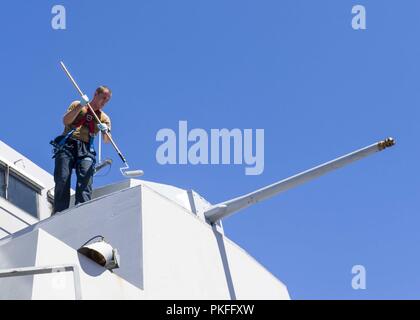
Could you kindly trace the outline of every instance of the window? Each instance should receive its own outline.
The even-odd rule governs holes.
[[[0,168],[0,197],[6,198],[5,193],[6,188],[5,179],[5,171],[1,166]]]
[[[38,202],[37,191],[30,186],[21,179],[16,175],[9,171],[8,184],[7,182],[6,171],[4,167],[0,167],[0,196],[6,199],[13,204],[33,216],[38,218]]]

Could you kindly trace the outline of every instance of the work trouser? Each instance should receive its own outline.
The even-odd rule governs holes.
[[[75,169],[77,178],[75,201],[75,205],[91,200],[94,169],[96,160],[95,159],[96,154],[94,150],[90,150],[89,144],[82,141],[71,138],[68,138],[64,146],[55,154],[55,160],[54,179],[55,183],[54,200],[54,213],[62,211],[68,208],[70,203],[70,191],[72,170]]]

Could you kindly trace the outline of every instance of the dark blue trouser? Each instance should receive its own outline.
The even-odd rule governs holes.
[[[68,142],[64,145],[62,149],[55,154],[55,160],[54,179],[55,183],[54,200],[54,213],[62,211],[68,208],[70,203],[70,197],[71,177],[73,168],[75,169],[77,178],[75,201],[76,205],[90,200],[92,193],[92,187],[95,164],[95,157],[96,155],[94,151],[89,150],[89,144],[78,140],[68,139]]]

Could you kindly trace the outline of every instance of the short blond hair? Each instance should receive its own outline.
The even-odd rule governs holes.
[[[107,91],[112,95],[112,91],[111,90],[108,86],[102,85],[103,86],[99,86],[96,90],[95,93],[99,94],[104,92]]]

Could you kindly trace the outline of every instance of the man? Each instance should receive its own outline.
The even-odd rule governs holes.
[[[63,122],[65,126],[63,133],[51,142],[55,148],[55,152],[54,156],[55,160],[54,179],[55,183],[54,202],[54,213],[62,211],[69,207],[70,199],[70,190],[72,170],[75,169],[77,177],[75,205],[91,200],[93,177],[96,160],[96,153],[94,149],[94,137],[101,130],[104,142],[108,143],[109,139],[105,133],[110,132],[111,124],[110,119],[102,110],[110,99],[112,94],[111,90],[106,86],[101,86],[96,89],[93,99],[89,102],[87,95],[83,96],[81,101],[76,101],[72,102],[63,118]],[[93,115],[87,106],[88,102],[102,123],[97,123]]]

